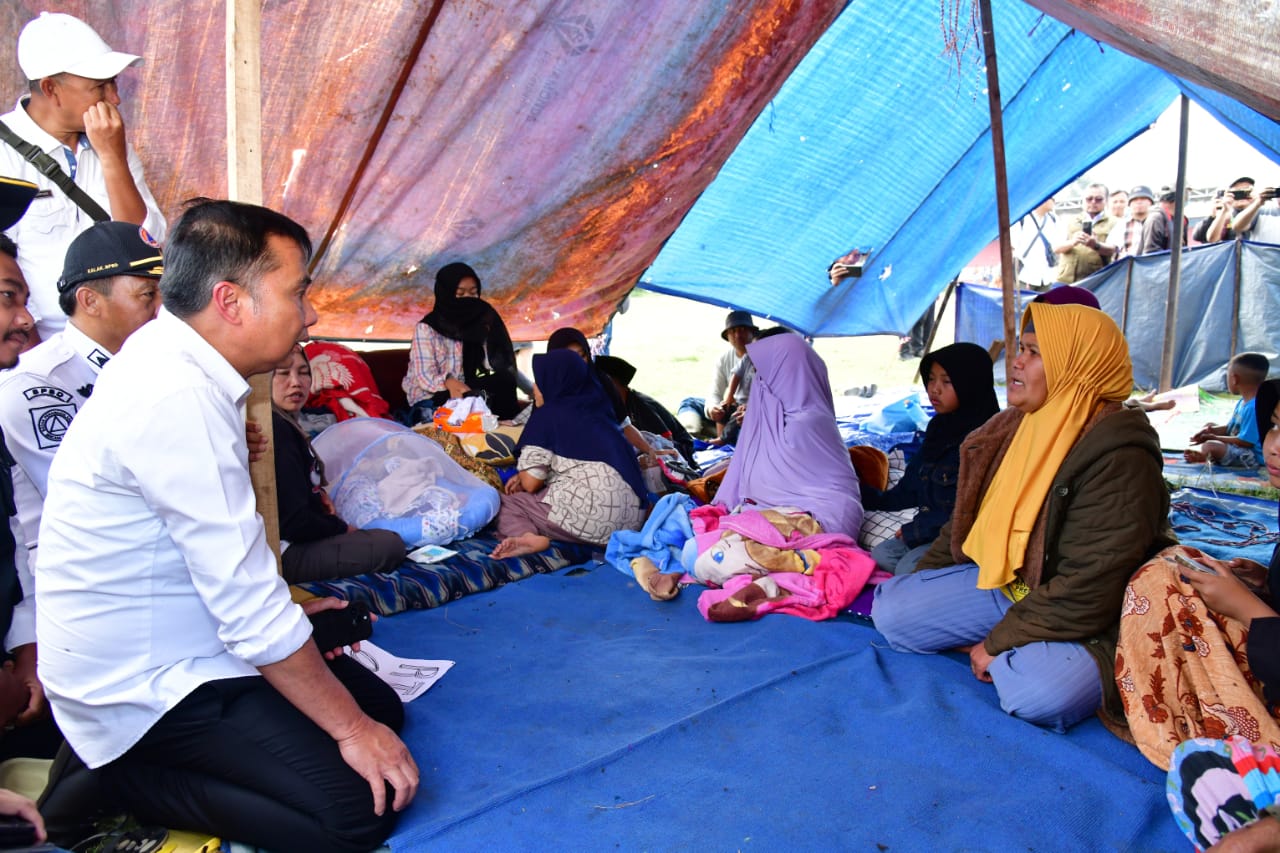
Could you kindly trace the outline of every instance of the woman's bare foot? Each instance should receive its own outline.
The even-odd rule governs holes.
[[[552,541],[547,537],[532,533],[528,533],[513,537],[509,537],[501,541],[489,555],[493,558],[498,559],[521,556],[542,551],[550,547]]]

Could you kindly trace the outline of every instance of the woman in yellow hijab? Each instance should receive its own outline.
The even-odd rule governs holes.
[[[967,651],[974,676],[995,686],[1004,711],[1059,732],[1100,710],[1124,720],[1114,682],[1114,653],[1124,586],[1135,568],[1172,541],[1158,437],[1141,410],[1122,406],[1132,389],[1132,369],[1127,345],[1117,325],[1103,312],[1084,305],[1032,303],[1024,315],[1019,352],[1007,379],[1008,407],[970,435],[963,445],[955,511],[915,573],[890,580],[878,587],[871,617],[894,649],[909,652]]]

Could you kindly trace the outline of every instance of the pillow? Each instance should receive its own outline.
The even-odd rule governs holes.
[[[876,510],[865,512],[858,540],[865,549],[870,550],[884,541],[892,537],[904,524],[913,519],[917,512],[917,508],[893,511]],[[901,478],[906,466],[905,457],[902,448],[895,448],[887,454],[889,470],[888,479],[888,487],[895,485]]]

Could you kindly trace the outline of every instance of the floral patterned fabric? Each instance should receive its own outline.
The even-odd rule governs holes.
[[[1240,623],[1212,612],[1190,585],[1180,580],[1181,570],[1170,558],[1180,545],[1163,551],[1136,572],[1128,584],[1122,610],[1116,660],[1116,678],[1132,737],[1143,754],[1158,767],[1168,768],[1174,748],[1185,739],[1200,737],[1223,739],[1237,734],[1255,743],[1280,748],[1280,708],[1269,708],[1262,697],[1262,685],[1250,670],[1247,658],[1248,629]]]

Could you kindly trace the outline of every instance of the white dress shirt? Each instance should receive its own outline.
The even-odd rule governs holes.
[[[214,680],[258,674],[257,667],[282,661],[310,637],[310,625],[275,569],[249,477],[243,417],[249,386],[230,364],[188,325],[162,309],[158,318],[135,332],[102,372],[91,397],[76,417],[52,463],[35,574],[39,671],[61,732],[89,767],[98,767],[124,754],[155,722],[201,684]]]
[[[62,273],[66,251],[73,239],[94,224],[93,219],[9,145],[0,140],[0,175],[18,178],[37,184],[41,191],[21,220],[5,232],[19,247],[18,261],[30,290],[29,309],[36,320],[41,339],[46,340],[65,326],[67,317],[59,308],[56,284]],[[0,118],[15,134],[44,151],[70,175],[66,146],[35,123],[26,112],[24,96],[13,110]],[[75,183],[108,212],[111,212],[101,161],[83,133],[75,152],[76,166]],[[155,199],[145,181],[142,163],[130,145],[127,152],[129,170],[148,211],[142,226],[159,242],[166,236],[166,222]]]

